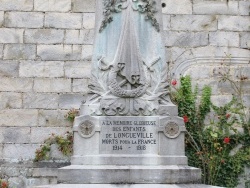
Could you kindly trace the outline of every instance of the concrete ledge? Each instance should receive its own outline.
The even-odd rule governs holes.
[[[133,184],[131,185],[127,184],[121,185],[123,184],[60,184],[56,185],[49,185],[39,186],[35,188],[220,188],[216,186],[205,185],[199,184],[182,184],[178,185],[174,184]]]
[[[67,184],[174,184],[195,183],[199,183],[201,178],[201,173],[200,169],[195,168],[187,166],[168,165],[150,166],[143,166],[145,165],[137,166],[128,166],[106,165],[71,165],[71,166],[60,168],[58,171],[58,183]]]

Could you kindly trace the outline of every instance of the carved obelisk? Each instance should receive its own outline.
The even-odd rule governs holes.
[[[178,117],[177,107],[171,103],[169,98],[167,76],[167,66],[165,54],[165,47],[163,41],[161,5],[161,0],[97,0],[95,41],[92,62],[92,73],[90,85],[90,93],[87,100],[81,107],[81,115],[74,120],[74,153],[71,161],[72,165],[59,170],[59,183],[86,184],[96,183],[100,184],[125,183],[129,184],[152,183],[166,184],[171,183],[194,183],[200,180],[200,170],[187,166],[187,160],[184,149],[184,140],[185,126],[182,118]]]

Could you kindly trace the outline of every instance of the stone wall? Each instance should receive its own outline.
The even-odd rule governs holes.
[[[91,57],[94,33],[94,22],[95,0],[0,0],[0,156],[2,163],[0,172],[2,176],[7,175],[12,185],[16,188],[42,184],[56,183],[56,176],[55,169],[62,164],[49,163],[35,164],[31,162],[34,158],[35,151],[50,134],[63,134],[71,129],[71,123],[65,120],[64,115],[72,108],[79,108],[80,104],[88,90],[87,87],[90,74]],[[230,100],[231,90],[229,86],[219,84],[217,70],[221,66],[221,62],[226,62],[232,66],[231,73],[237,79],[240,70],[248,78],[244,84],[248,95],[244,96],[246,104],[250,108],[250,66],[249,62],[250,56],[249,11],[250,1],[236,0],[162,0],[163,12],[163,25],[165,36],[166,51],[170,68],[170,76],[177,78],[181,75],[190,74],[198,85],[210,84],[213,88],[213,100],[219,104]],[[58,152],[54,152],[53,158],[60,162],[67,162],[69,158],[63,158]]]

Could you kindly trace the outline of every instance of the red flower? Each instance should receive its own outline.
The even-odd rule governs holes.
[[[177,83],[177,82],[174,78],[174,81],[173,79],[171,83],[174,87]]]
[[[231,138],[228,137],[224,138],[224,142],[225,144],[229,144],[230,143],[230,139]]]
[[[230,114],[226,114],[226,118],[228,119],[231,115]]]
[[[224,158],[223,160],[222,158],[221,163],[224,164],[225,162]]]
[[[7,188],[8,186],[7,182],[3,181],[1,184],[1,187],[3,188]]]
[[[183,116],[184,123],[187,123],[189,121],[188,116],[184,115],[186,116]]]

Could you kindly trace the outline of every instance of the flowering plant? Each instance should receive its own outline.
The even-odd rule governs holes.
[[[231,101],[225,105],[218,107],[211,103],[211,88],[208,86],[204,86],[201,93],[201,95],[198,99],[198,87],[196,86],[193,92],[190,76],[180,78],[180,88],[173,87],[174,92],[171,92],[172,101],[178,104],[179,116],[183,118],[187,129],[186,144],[186,154],[188,158],[190,166],[194,166],[202,169],[203,177],[203,183],[213,185],[228,187],[235,187],[238,183],[238,177],[244,170],[244,165],[250,165],[250,122],[244,113],[246,109],[239,98],[233,97]],[[239,126],[243,131],[238,131]]]
[[[8,188],[9,186],[7,181],[0,179],[0,188]]]

